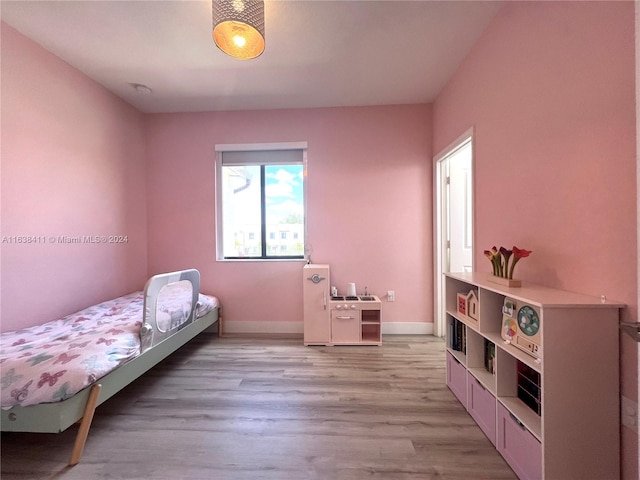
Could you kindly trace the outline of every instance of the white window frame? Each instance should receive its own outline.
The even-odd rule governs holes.
[[[236,261],[244,262],[251,261],[307,261],[307,165],[307,150],[308,146],[307,142],[279,142],[275,143],[235,144],[215,144],[215,203],[216,219],[215,223],[216,227],[216,257],[217,261],[231,262]],[[241,259],[231,258],[225,258],[223,246],[224,237],[223,226],[223,204],[221,183],[222,181],[222,157],[224,152],[257,152],[280,151],[283,150],[301,150],[303,158],[303,191],[304,213],[304,231],[303,235],[305,248],[305,252],[302,258],[245,258]]]

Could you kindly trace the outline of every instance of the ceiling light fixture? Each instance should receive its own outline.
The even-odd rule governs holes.
[[[249,59],[257,57],[264,51],[265,45],[264,10],[264,1],[260,0],[212,0],[213,37],[216,44],[224,53],[239,59]]]

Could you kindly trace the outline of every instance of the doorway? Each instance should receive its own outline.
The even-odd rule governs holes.
[[[443,274],[449,272],[473,272],[473,241],[474,237],[473,222],[474,214],[473,205],[473,131],[471,128],[434,158],[435,174],[435,216],[434,235],[435,255],[434,336],[443,337],[445,332],[445,298]]]

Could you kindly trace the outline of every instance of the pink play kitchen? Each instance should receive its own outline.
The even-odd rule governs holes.
[[[380,345],[382,341],[381,334],[381,301],[377,296],[368,294],[365,287],[365,294],[358,294],[354,283],[349,283],[345,295],[339,293],[336,288],[330,286],[330,269],[328,264],[306,264],[303,269],[304,338],[304,345]]]

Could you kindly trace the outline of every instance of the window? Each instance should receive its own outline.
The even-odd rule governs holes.
[[[216,175],[217,225],[217,259],[303,259],[305,231],[305,177],[306,143],[290,144],[230,145],[217,145]]]

